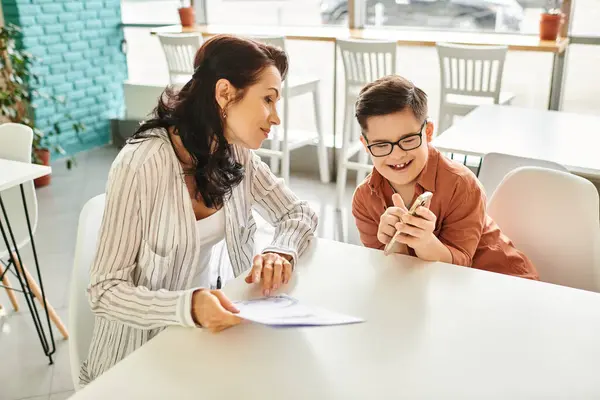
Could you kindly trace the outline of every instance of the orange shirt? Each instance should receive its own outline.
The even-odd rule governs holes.
[[[486,213],[486,196],[477,178],[467,167],[446,158],[430,145],[428,162],[417,179],[414,197],[411,203],[426,190],[433,193],[430,208],[437,218],[434,234],[451,251],[453,264],[537,280],[539,276],[534,266],[526,256],[515,248],[511,241],[502,233],[497,225]],[[354,194],[352,208],[361,240],[366,247],[383,249],[384,245],[377,238],[377,234],[380,218],[386,209],[393,205],[392,201],[393,189],[374,167],[372,172],[356,190]],[[416,256],[414,251],[409,248],[410,255]]]

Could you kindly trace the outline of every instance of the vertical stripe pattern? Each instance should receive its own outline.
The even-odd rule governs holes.
[[[183,171],[165,132],[157,131],[157,137],[126,145],[121,151],[112,165],[106,189],[106,202],[96,255],[90,271],[89,299],[91,307],[96,316],[93,335],[88,356],[81,367],[80,378],[82,384],[87,384],[150,339],[167,326],[176,325],[195,327],[191,314],[192,281],[199,259],[200,245],[197,240],[193,208],[183,177]],[[317,216],[307,203],[298,199],[282,180],[275,177],[257,155],[244,148],[233,146],[234,157],[245,167],[245,177],[225,203],[226,243],[234,274],[238,276],[251,267],[254,250],[254,235],[256,227],[251,210],[255,209],[276,228],[273,242],[263,251],[274,251],[291,255],[295,260],[307,246],[317,227]]]

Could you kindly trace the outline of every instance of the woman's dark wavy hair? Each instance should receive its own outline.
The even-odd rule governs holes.
[[[169,87],[163,92],[152,118],[142,123],[131,138],[130,142],[155,136],[150,131],[159,128],[174,128],[174,132],[179,135],[185,148],[193,157],[194,165],[183,172],[187,175],[194,175],[198,193],[202,198],[206,206],[220,208],[231,193],[233,188],[241,182],[244,176],[244,167],[233,158],[231,147],[227,142],[224,135],[224,122],[222,118],[222,111],[215,98],[215,87],[218,80],[227,79],[240,93],[234,101],[240,101],[245,94],[245,89],[257,82],[263,70],[269,66],[275,66],[279,71],[283,80],[287,74],[288,62],[286,53],[281,49],[251,40],[228,35],[218,35],[206,41],[196,53],[194,63],[194,73],[192,79],[179,90]]]

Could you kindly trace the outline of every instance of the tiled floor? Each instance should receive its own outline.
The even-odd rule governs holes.
[[[78,155],[76,169],[67,172],[63,160],[53,164],[52,184],[37,191],[39,206],[39,222],[35,238],[47,297],[67,326],[69,287],[79,213],[86,201],[104,191],[108,170],[118,150],[110,146]],[[50,365],[42,350],[24,301],[20,294],[21,312],[13,312],[4,290],[0,288],[0,304],[4,305],[4,316],[0,313],[0,400],[34,399],[39,400],[59,400],[67,398],[74,392],[70,373],[68,342],[62,339],[58,332],[54,330],[57,346],[54,365]],[[334,206],[335,188],[333,184],[324,185],[319,182],[317,177],[304,177],[292,176],[291,186],[298,196],[309,201],[320,217],[318,236],[357,243],[358,237],[350,214],[336,212]],[[22,254],[26,265],[32,265],[30,252],[27,248]],[[351,193],[349,186],[346,201],[349,206]]]

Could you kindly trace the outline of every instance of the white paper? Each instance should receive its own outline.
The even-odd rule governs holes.
[[[234,302],[234,304],[241,312],[237,315],[244,319],[266,325],[280,327],[319,326],[349,324],[364,322],[362,319],[349,316],[302,304],[297,299],[284,294],[275,296],[259,298],[251,300]]]

